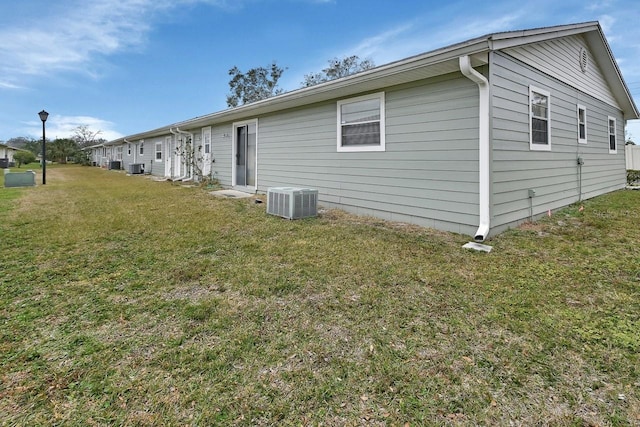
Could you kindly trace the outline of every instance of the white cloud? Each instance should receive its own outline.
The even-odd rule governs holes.
[[[112,140],[124,136],[113,129],[114,123],[102,119],[86,116],[72,116],[50,115],[46,123],[46,133],[47,139],[65,138],[69,138],[73,136],[76,129],[80,126],[87,126],[91,132],[100,132],[96,138],[103,138],[107,140]],[[36,138],[41,138],[42,134],[42,122],[34,120],[29,122],[24,123],[25,126],[23,130],[26,135]]]
[[[46,18],[47,24],[44,30],[39,23],[41,17],[24,18],[26,22],[20,22],[13,26],[4,26],[0,32],[0,55],[3,59],[0,65],[0,72],[5,82],[0,88],[17,86],[25,75],[37,76],[45,73],[50,74],[59,71],[74,71],[94,77],[100,75],[92,63],[105,56],[144,45],[154,15],[189,4],[204,3],[225,8],[226,2],[222,0],[102,0],[89,2],[78,0],[73,0],[65,8],[61,7]]]

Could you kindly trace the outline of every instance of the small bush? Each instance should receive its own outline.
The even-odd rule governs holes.
[[[15,153],[13,157],[16,164],[18,168],[22,165],[30,163],[35,162],[36,158],[36,157],[32,152],[26,151],[19,151]]]
[[[640,170],[627,170],[627,185],[631,185],[639,181],[640,181]]]

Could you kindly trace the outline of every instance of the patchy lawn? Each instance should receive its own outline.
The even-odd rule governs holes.
[[[211,197],[202,188],[188,188],[96,168],[70,166],[47,169],[47,184],[10,194],[0,187],[0,425],[411,425],[640,425],[640,192],[620,191],[570,208],[492,239],[490,255],[462,249],[469,237],[328,211],[313,219],[289,221],[265,214],[265,203]]]

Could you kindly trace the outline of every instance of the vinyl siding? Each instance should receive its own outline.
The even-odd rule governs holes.
[[[524,63],[533,64],[541,71],[575,88],[615,107],[619,107],[612,92],[608,86],[604,76],[597,62],[596,55],[589,51],[587,44],[582,35],[576,35],[518,47],[506,50],[506,53]],[[579,53],[581,48],[589,52],[588,65],[585,72],[580,71]]]
[[[588,198],[621,188],[625,186],[624,133],[624,124],[621,111],[607,103],[581,91],[505,54],[495,53],[492,57],[491,69],[492,113],[492,157],[492,227],[500,228],[527,219],[530,214],[530,203],[533,202],[533,216],[568,205],[579,200],[579,169],[577,165],[577,156],[584,158],[582,170],[582,199]],[[551,100],[551,152],[531,151],[529,147],[529,84],[550,92]],[[577,104],[585,106],[587,115],[587,144],[578,144]],[[617,123],[618,154],[608,154],[608,116],[616,117]],[[536,190],[536,195],[531,201],[528,196],[528,189]]]
[[[477,149],[478,121],[478,87],[458,73],[385,90],[386,105],[386,152],[336,152],[337,100],[258,118],[258,191],[266,192],[269,187],[285,186],[318,188],[321,203],[361,214],[402,221],[463,233],[472,234],[478,223],[478,153]],[[224,175],[224,183],[230,184],[230,176]]]
[[[212,165],[213,176],[222,184],[227,186],[231,186],[232,178],[232,136],[232,127],[231,123],[226,125],[222,125],[212,126],[211,144],[212,157],[215,161]]]
[[[146,171],[150,173],[154,176],[161,177],[165,177],[165,156],[168,155],[165,151],[165,143],[164,145],[165,136],[145,139],[145,158],[147,158],[147,151],[149,151],[148,155],[149,161],[145,162]],[[162,143],[162,161],[158,162],[155,161],[156,149],[156,143]]]

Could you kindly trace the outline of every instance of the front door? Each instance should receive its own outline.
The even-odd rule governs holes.
[[[203,177],[208,177],[211,172],[211,161],[212,157],[211,150],[211,127],[207,127],[202,129],[202,173]]]
[[[172,138],[169,136],[165,138],[164,160],[165,166],[165,177],[173,178],[172,173]]]
[[[257,121],[234,124],[234,186],[245,191],[255,192],[257,187],[256,185],[257,153]]]

